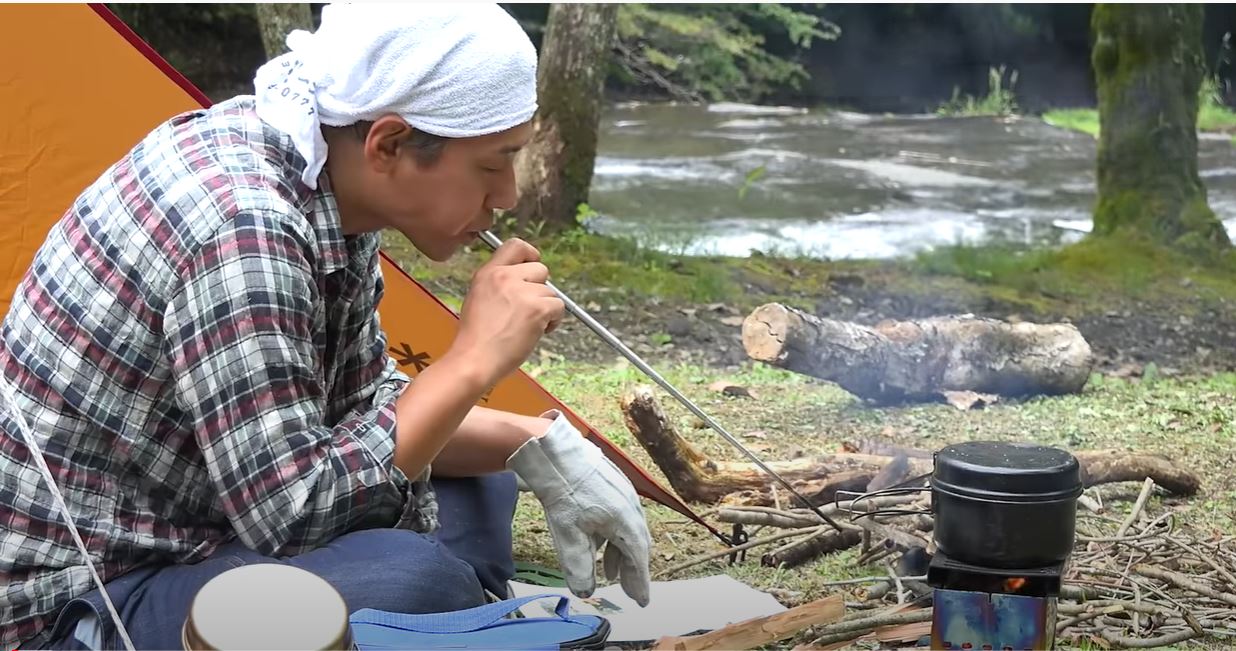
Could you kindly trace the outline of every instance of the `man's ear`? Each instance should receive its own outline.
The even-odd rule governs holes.
[[[389,114],[375,120],[366,137],[364,145],[364,154],[366,162],[376,171],[386,173],[393,171],[413,130],[400,116]]]

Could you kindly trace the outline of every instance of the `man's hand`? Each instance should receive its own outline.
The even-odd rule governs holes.
[[[608,580],[619,579],[625,592],[641,606],[647,605],[650,597],[650,579],[649,566],[651,538],[637,494],[629,481],[603,454],[600,449],[585,439],[564,416],[558,416],[544,436],[529,440],[506,463],[532,491],[544,507],[550,531],[570,589],[581,597],[589,597],[595,588],[595,559],[599,544],[606,543],[603,566]]]
[[[523,241],[512,239],[503,244],[476,274],[463,306],[459,330],[448,352],[418,375],[397,401],[395,464],[409,477],[418,477],[438,455],[483,394],[525,361],[540,338],[561,320],[566,306],[546,284],[548,273],[535,248]],[[536,428],[505,428],[497,433],[503,442],[536,435]],[[505,454],[492,461],[500,463]]]
[[[462,308],[460,327],[449,353],[471,359],[495,383],[517,368],[526,360],[541,337],[561,322],[565,308],[563,301],[545,284],[549,275],[548,269],[540,261],[540,254],[533,246],[519,239],[509,239],[495,251],[491,259],[476,272]]]

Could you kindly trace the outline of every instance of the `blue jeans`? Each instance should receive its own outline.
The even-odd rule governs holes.
[[[517,494],[515,479],[510,472],[473,478],[432,480],[439,499],[441,529],[432,536],[394,529],[370,529],[345,534],[325,546],[301,555],[279,559],[263,556],[236,542],[219,547],[209,558],[194,564],[139,568],[107,583],[108,592],[122,617],[137,649],[181,649],[181,629],[195,593],[211,579],[233,568],[256,563],[282,563],[310,571],[331,583],[342,595],[350,612],[365,608],[411,613],[446,612],[485,604],[483,589],[507,598],[506,582],[514,575],[511,527]],[[49,649],[81,649],[73,634],[78,620],[87,612],[96,612],[109,648],[123,648],[97,589],[69,603],[57,619]]]

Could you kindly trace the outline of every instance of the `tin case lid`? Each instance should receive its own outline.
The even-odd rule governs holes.
[[[193,600],[183,631],[185,648],[194,651],[224,651],[246,649],[289,649],[312,650],[345,649],[350,647],[347,606],[337,591],[325,580],[305,570],[283,564],[264,563],[244,566],[224,572],[203,586]]]
[[[1073,455],[1062,449],[1028,443],[975,441],[947,446],[936,453],[932,483],[935,489],[978,498],[1012,501],[1048,501],[1077,498],[1083,489],[1079,462]]]

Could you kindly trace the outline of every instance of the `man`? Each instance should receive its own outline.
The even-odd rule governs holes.
[[[489,388],[520,365],[563,316],[563,303],[544,285],[549,273],[530,244],[510,240],[475,274],[450,351],[410,383],[390,360],[375,309],[383,290],[378,264],[378,231],[393,227],[431,259],[444,261],[517,201],[512,159],[529,138],[535,103],[535,50],[514,20],[497,5],[336,5],[324,8],[320,30],[289,35],[290,52],[258,70],[255,97],[243,96],[162,124],[84,192],[49,234],[17,291],[0,333],[0,640],[10,647],[98,648],[119,646],[118,632],[42,476],[27,436],[42,450],[93,562],[137,647],[176,648],[191,598],[210,578],[245,563],[280,562],[302,567],[332,582],[352,610],[445,611],[480,605],[486,590],[502,597],[512,572],[510,527],[516,493],[514,471],[541,501],[571,590],[586,596],[595,586],[595,554],[603,543],[605,573],[642,604],[647,603],[649,536],[635,491],[625,477],[558,414],[526,417],[473,406]]]

